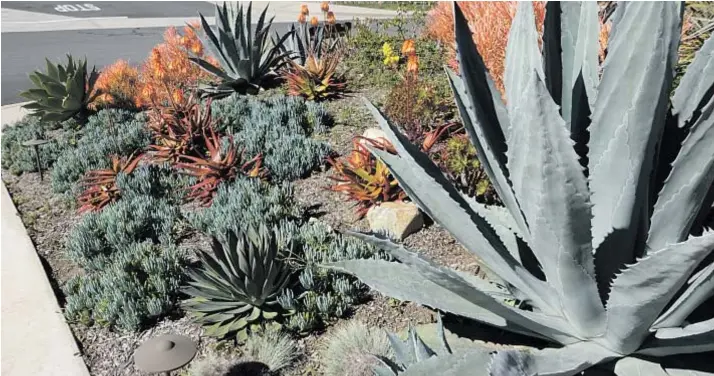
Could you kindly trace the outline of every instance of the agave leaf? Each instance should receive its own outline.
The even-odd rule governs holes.
[[[659,317],[652,327],[655,329],[666,327],[673,327],[681,325],[688,316],[702,303],[714,295],[714,263],[711,263],[696,276],[691,279],[687,288],[675,301],[667,311]]]
[[[533,373],[530,369],[530,365],[528,361],[528,356],[519,350],[501,350],[492,355],[488,368],[490,376],[515,376],[532,375]]]
[[[430,260],[415,253],[409,252],[402,247],[392,245],[387,248],[393,256],[409,266],[423,278],[440,286],[487,310],[513,323],[549,338],[553,338],[562,343],[572,342],[574,338],[570,334],[573,329],[559,317],[543,315],[526,311],[515,309],[498,301],[485,292],[477,288],[479,286],[471,284],[449,269],[441,267]]]
[[[455,32],[458,49],[458,56],[462,72],[469,72],[461,77],[446,69],[461,117],[471,141],[480,157],[480,161],[495,190],[517,222],[521,233],[527,238],[529,234],[528,227],[518,202],[511,188],[506,167],[505,154],[506,144],[505,139],[508,134],[509,122],[508,116],[499,92],[495,87],[485,67],[483,60],[472,40],[471,32],[467,22],[458,4],[454,3]]]
[[[687,325],[683,327],[661,328],[655,333],[655,337],[661,339],[671,339],[678,338],[685,339],[686,337],[697,336],[708,333],[710,334],[714,334],[714,318],[707,320]]]
[[[345,231],[345,233],[371,244],[378,248],[386,251],[402,262],[410,265],[416,262],[421,262],[431,264],[433,263],[427,257],[411,251],[402,246],[395,243],[385,236],[377,234],[367,234],[350,231]],[[481,291],[493,296],[503,295],[504,291],[496,285],[484,279],[465,273],[455,272],[462,278]]]
[[[580,6],[579,26],[577,34],[577,40],[573,54],[574,59],[572,71],[568,72],[571,81],[574,85],[577,76],[582,73],[586,92],[590,108],[592,108],[594,104],[596,96],[596,89],[599,83],[598,71],[599,37],[600,26],[598,16],[598,4],[595,2],[582,2]],[[585,133],[585,128],[577,130]]]
[[[476,86],[478,75],[472,76],[470,80],[474,88],[468,90],[465,82],[458,76],[447,69],[450,84],[455,94],[455,100],[464,124],[472,143],[481,159],[479,160],[498,194],[502,199],[506,206],[517,221],[520,232],[526,236],[529,232],[525,219],[507,176],[505,156],[505,137],[501,127],[507,127],[509,120],[504,111],[502,116],[493,116],[487,115],[486,108],[491,104],[500,102],[499,97],[494,103],[487,100],[472,98],[483,98],[488,92],[483,93],[484,85]],[[460,52],[462,64],[475,64],[469,61],[467,56],[478,57],[475,47],[471,50],[466,49]],[[472,70],[472,72],[485,72],[485,68]],[[491,126],[478,126],[482,124]],[[484,80],[490,80],[487,76]]]
[[[602,363],[621,356],[592,342],[579,342],[560,348],[548,348],[540,350],[531,350],[519,351],[515,350],[499,351],[494,355],[493,362],[497,364],[516,364],[527,373],[517,375],[530,376],[568,376],[575,375],[597,364]]]
[[[650,356],[663,357],[673,355],[702,353],[714,351],[714,330],[711,319],[704,322],[690,325],[697,325],[697,327],[691,331],[697,333],[679,337],[662,339],[656,338],[650,340],[644,343],[640,349],[635,353]],[[673,334],[672,331],[666,334]]]
[[[532,2],[518,2],[518,7],[510,29],[506,51],[504,79],[503,78],[506,93],[508,114],[512,116],[519,111],[517,100],[521,95],[528,83],[530,74],[535,70],[540,78],[544,80],[544,75],[541,55],[538,49],[538,33],[536,27]]]
[[[415,364],[398,375],[403,376],[425,376],[429,375],[452,376],[483,376],[488,375],[487,365],[489,360],[491,350],[486,348],[474,348],[467,351],[463,351],[455,354],[450,354],[435,356]]]
[[[714,249],[714,232],[710,232],[700,237],[693,237],[685,242],[672,245],[656,252],[651,253],[626,269],[614,279],[610,296],[607,305],[608,321],[605,339],[613,349],[617,349],[627,354],[635,351],[649,333],[649,328],[674,295],[685,283],[698,264]]]
[[[707,102],[706,97],[711,98],[712,94],[711,90],[714,85],[714,36],[710,36],[698,52],[682,78],[672,98],[672,102],[673,112],[678,115],[678,124],[680,128],[685,127],[685,123],[690,122],[694,114],[701,109],[702,105]]]
[[[47,75],[53,79],[55,81],[60,81],[59,72],[57,66],[52,63],[49,59],[45,58],[46,62],[47,71]]]
[[[633,261],[636,253],[635,240],[642,218],[656,142],[663,128],[679,39],[680,5],[676,3],[656,2],[630,3],[617,11],[623,13],[612,26],[617,31],[608,44],[609,53],[606,59],[592,118],[589,146],[589,163],[591,198],[593,205],[593,248],[597,251],[596,264],[598,281],[601,292],[606,293],[613,275],[625,264]]]
[[[691,120],[689,133],[682,144],[679,153],[672,164],[672,168],[656,202],[652,216],[647,243],[648,249],[659,249],[670,243],[680,242],[686,239],[702,207],[710,207],[712,202],[707,202],[708,193],[714,182],[714,159],[712,155],[711,147],[714,143],[714,81],[711,77],[714,76],[714,39],[710,39],[693,61],[694,69],[687,70],[687,89],[691,81],[702,82],[710,81],[709,87],[696,87],[686,94],[680,94],[680,98],[685,95],[691,95],[681,111],[692,112],[689,116]],[[687,105],[698,100],[696,107]],[[687,116],[687,113],[682,113],[679,120]],[[703,90],[709,93],[705,97]]]
[[[552,1],[545,4],[546,9],[543,34],[543,61],[546,84],[550,94],[556,104],[562,107],[563,75],[563,67],[568,57],[573,57],[566,51],[572,51],[574,44],[564,39],[567,38],[573,39],[573,31],[567,29],[574,23],[564,22],[560,22],[563,18],[567,19],[567,16],[563,15],[564,11],[560,1]],[[577,2],[563,4],[573,4],[578,7],[581,5]],[[567,28],[565,33],[560,30]],[[576,34],[577,30],[573,30]]]
[[[492,325],[510,331],[518,333],[526,333],[539,337],[530,331],[522,328],[487,310],[473,304],[456,293],[446,289],[421,275],[414,268],[404,264],[379,260],[348,260],[323,265],[326,267],[354,275],[370,287],[386,295],[400,300],[411,301]]]
[[[605,311],[599,296],[594,275],[594,263],[591,248],[589,193],[587,183],[563,120],[558,113],[558,109],[536,72],[532,72],[521,96],[512,99],[518,102],[522,110],[511,118],[512,138],[522,142],[509,145],[509,151],[519,147],[529,154],[528,158],[509,158],[509,170],[524,172],[518,176],[531,177],[526,181],[522,179],[514,180],[514,189],[521,202],[529,202],[523,209],[532,231],[531,248],[540,261],[549,284],[556,288],[565,316],[586,338],[603,334],[605,322]]]
[[[47,99],[47,93],[42,89],[30,89],[28,90],[19,94],[19,95],[27,99],[33,100],[38,102]]]
[[[189,25],[200,40],[203,46],[207,49],[208,53],[217,59],[223,70],[231,69],[232,66],[228,57],[224,55],[220,48],[220,44],[211,27],[203,16],[199,12],[199,16],[201,21],[201,29],[197,30]]]
[[[660,364],[643,359],[631,357],[625,357],[620,359],[615,363],[614,372],[617,376],[668,376],[668,373],[664,371]]]
[[[460,243],[480,257],[496,274],[533,298],[539,306],[555,305],[544,301],[555,302],[552,291],[549,287],[529,273],[511,256],[491,226],[481,217],[472,211],[461,195],[429,158],[413,145],[391,125],[372,104],[366,101],[367,106],[377,120],[398,153],[400,157],[375,149],[369,150],[383,161],[412,200],[433,219],[449,230]]]

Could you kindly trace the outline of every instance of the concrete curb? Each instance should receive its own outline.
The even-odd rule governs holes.
[[[1,243],[0,260],[1,292],[2,296],[0,342],[2,349],[1,372],[3,376],[48,375],[47,376],[90,376],[71,331],[64,318],[46,273],[32,242],[3,182],[0,200]],[[23,104],[15,104],[2,107],[2,122],[9,123],[18,120],[19,111],[7,113]]]

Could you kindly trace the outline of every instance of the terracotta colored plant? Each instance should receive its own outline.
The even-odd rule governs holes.
[[[343,78],[337,74],[337,68],[341,58],[339,54],[333,53],[324,54],[318,59],[314,54],[310,54],[307,58],[304,67],[292,61],[290,68],[284,72],[283,77],[286,81],[289,95],[302,96],[310,100],[323,100],[339,96],[345,89],[346,85]]]
[[[112,166],[108,169],[94,170],[87,172],[80,183],[84,190],[78,198],[78,202],[80,206],[78,210],[81,213],[100,210],[112,202],[116,201],[121,196],[120,191],[116,184],[116,178],[119,173],[131,174],[142,159],[142,155],[134,156],[133,155],[126,158],[120,158],[116,156],[112,156],[111,160]]]
[[[188,198],[194,200],[205,206],[210,206],[217,189],[221,183],[232,181],[240,174],[250,177],[265,178],[267,174],[262,167],[262,155],[258,154],[250,160],[244,161],[244,152],[238,153],[233,141],[232,136],[228,136],[228,147],[223,151],[221,137],[216,134],[213,129],[209,128],[209,135],[204,134],[206,154],[197,157],[192,155],[183,155],[179,158],[181,162],[176,164],[177,168],[183,170],[183,172],[196,178],[197,182],[191,186]]]
[[[150,147],[152,161],[160,163],[165,162],[176,163],[181,155],[195,155],[195,150],[201,143],[206,131],[213,128],[214,123],[211,112],[211,100],[206,101],[205,109],[193,94],[188,100],[176,102],[172,100],[170,106],[154,106],[149,116],[148,126],[153,134],[154,142]]]
[[[466,17],[473,34],[474,41],[498,89],[503,93],[504,91],[502,79],[504,71],[505,52],[509,30],[517,7],[517,1],[500,1],[496,2],[458,2]],[[429,12],[427,18],[427,34],[449,47],[448,64],[455,69],[459,66],[456,57],[456,52],[453,47],[455,42],[454,25],[451,2],[438,2]],[[545,11],[545,2],[533,2],[539,33],[542,33]]]
[[[381,202],[399,201],[406,198],[406,194],[399,186],[397,181],[391,174],[385,164],[375,157],[371,153],[364,144],[367,143],[373,146],[390,152],[395,153],[393,146],[386,141],[378,141],[358,136],[353,139],[353,152],[343,160],[335,160],[328,157],[328,161],[335,170],[335,174],[329,178],[338,183],[330,187],[331,191],[342,192],[347,195],[350,200],[356,201],[356,213],[359,218],[363,218],[371,207]]]
[[[125,60],[120,59],[102,70],[94,86],[94,91],[100,93],[90,105],[93,110],[105,107],[134,108],[136,102],[136,98],[138,93],[139,77],[139,73],[137,68],[132,66]]]
[[[210,56],[204,56],[203,46],[193,30],[187,26],[183,28],[183,36],[173,27],[168,28],[164,35],[164,42],[154,47],[151,52],[149,57],[142,66],[140,70],[140,86],[136,106],[165,105],[173,101],[180,101],[184,99],[183,92],[203,82],[211,80],[211,75],[189,60],[189,56],[196,56],[207,60],[217,66],[217,61]],[[192,24],[196,29],[201,27],[197,24]]]

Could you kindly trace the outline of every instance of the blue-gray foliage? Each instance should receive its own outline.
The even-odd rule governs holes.
[[[146,114],[116,109],[107,109],[99,112],[89,118],[88,122],[80,131],[74,148],[68,148],[58,157],[52,172],[52,188],[57,193],[63,193],[71,190],[86,172],[96,169],[109,168],[111,155],[127,156],[148,146],[150,142],[150,135],[145,125],[146,121]]]
[[[240,148],[245,148],[247,155],[262,153],[265,167],[269,170],[271,179],[278,181],[290,181],[303,177],[322,163],[331,150],[328,144],[310,137],[311,135],[326,132],[329,121],[325,109],[320,105],[297,97],[277,96],[261,99],[236,95],[212,102],[213,117],[217,120],[216,129],[234,135],[235,141]]]

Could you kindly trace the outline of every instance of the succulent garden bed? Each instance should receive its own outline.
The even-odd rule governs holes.
[[[506,153],[497,140],[526,147],[527,140],[506,139],[502,130],[484,135],[484,119],[498,122],[519,112],[515,104],[494,109],[491,97],[522,95],[507,85],[538,92],[541,82],[503,74],[510,23],[518,24],[522,46],[554,41],[547,13],[573,11],[566,6],[534,3],[534,7],[504,3],[464,3],[466,18],[457,18],[456,37],[450,4],[435,3],[422,30],[402,15],[373,29],[358,24],[349,36],[331,35],[334,16],[325,2],[322,22],[302,6],[297,27],[282,39],[271,41],[269,21],[252,31],[242,9],[216,8],[220,27],[201,22],[178,31],[172,28],[138,68],[121,61],[99,72],[89,71],[86,62],[48,63],[47,70],[30,76],[37,87],[25,93],[35,113],[2,130],[2,175],[42,260],[92,375],[141,375],[131,356],[141,343],[160,334],[184,334],[199,344],[196,359],[173,375],[229,375],[253,361],[265,369],[248,374],[353,376],[402,374],[433,375],[457,366],[463,354],[470,354],[470,367],[483,367],[494,376],[513,375],[511,366],[539,367],[548,353],[518,346],[563,345],[565,375],[586,369],[571,363],[573,338],[581,338],[586,352],[592,350],[592,366],[634,352],[631,343],[611,354],[612,343],[597,346],[583,327],[583,311],[568,303],[554,316],[543,315],[560,296],[550,295],[578,289],[547,285],[561,269],[538,266],[552,257],[534,242],[543,240],[527,226],[543,226],[530,204],[557,198],[539,185],[549,176],[560,180],[551,189],[587,190],[579,161],[587,168],[587,150],[576,136],[574,150],[564,150],[572,141],[555,130],[550,151],[565,173],[522,173],[535,168],[523,151],[511,155],[513,166],[500,162]],[[685,17],[677,80],[693,86],[693,76],[681,78],[696,49],[713,50],[701,18],[712,10],[691,6]],[[597,6],[582,6],[583,25],[601,30],[588,41],[587,63],[598,67],[606,57],[611,20],[597,16]],[[570,242],[585,264],[563,262],[576,271],[566,277],[583,282],[594,258]],[[559,208],[565,213],[590,214],[581,190]],[[685,230],[695,233],[713,222],[711,212],[702,209]],[[33,140],[51,141],[38,147],[41,175],[33,149],[21,144]],[[574,112],[591,110],[586,98],[567,107]],[[566,80],[559,58],[547,73]],[[593,293],[598,304],[581,297],[579,302],[601,306],[597,286],[578,294]],[[691,201],[708,210],[711,199],[702,193]],[[528,277],[507,272],[508,261],[520,265]],[[455,74],[443,74],[442,64],[458,68],[467,85]],[[512,170],[522,179],[510,183],[501,173]],[[530,151],[545,160],[546,142]],[[386,336],[385,331],[409,337],[406,344]],[[496,243],[512,254],[496,260]],[[655,5],[665,15],[675,15],[674,7]],[[683,135],[666,127],[667,134],[681,142]],[[633,249],[645,244],[642,237],[632,237]],[[567,96],[559,91],[550,94],[557,103]],[[696,337],[707,350],[714,340]],[[668,189],[661,173],[652,180]],[[372,232],[376,237],[355,235],[348,231]],[[487,293],[470,293],[463,288],[486,289]],[[700,190],[712,184],[699,176]],[[580,79],[579,94],[590,94]],[[526,52],[508,52],[522,61]],[[708,69],[702,61],[693,63],[700,71]],[[594,68],[589,79],[606,74]],[[492,73],[493,83],[484,78],[486,69]],[[461,61],[452,45],[457,39]],[[542,195],[530,194],[529,183]],[[691,238],[704,243],[709,235]],[[542,287],[547,294],[531,296]]]

